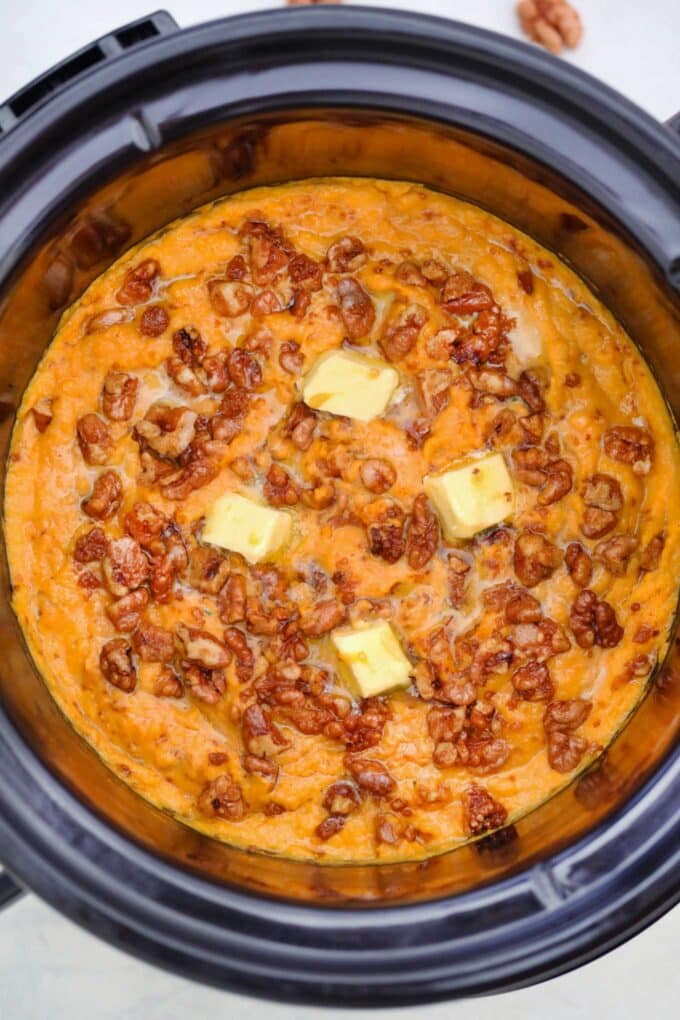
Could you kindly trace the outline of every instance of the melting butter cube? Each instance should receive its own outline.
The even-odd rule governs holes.
[[[383,619],[374,623],[339,629],[332,632],[331,640],[340,658],[350,669],[359,687],[362,697],[372,697],[396,688],[404,688],[409,685],[412,666],[404,654],[397,638],[389,623]]]
[[[364,421],[368,421],[384,412],[399,382],[399,377],[396,370],[384,362],[349,351],[337,350],[325,355],[318,359],[304,379],[302,390],[303,401],[311,408]]]
[[[203,541],[241,554],[251,563],[257,563],[273,555],[289,540],[292,524],[290,514],[261,505],[236,493],[231,493],[217,499],[208,510],[202,534]]]
[[[508,518],[514,512],[514,493],[512,481],[501,453],[493,453],[457,466],[452,466],[440,474],[426,476],[423,482],[425,491],[439,515],[444,535],[448,541],[472,537],[477,533]]]

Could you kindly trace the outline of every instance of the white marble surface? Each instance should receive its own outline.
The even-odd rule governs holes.
[[[0,916],[0,1020],[177,1020],[189,1017],[242,1018],[277,1020],[319,1016],[325,1011],[260,1003],[199,986],[155,970],[101,943],[29,895]],[[431,1020],[451,1015],[478,1020],[563,1020],[567,1018],[633,1020],[646,1012],[651,1016],[674,1015],[680,995],[680,907],[626,945],[581,970],[536,987],[483,1000],[389,1012],[389,1016],[414,1018],[425,1011]],[[625,93],[657,117],[666,118],[680,109],[680,0],[577,0],[585,16],[586,39],[571,60]],[[52,64],[97,36],[149,12],[154,0],[119,0],[114,4],[76,0],[21,0],[0,0],[0,99]],[[471,5],[459,0],[394,0],[378,5],[412,7],[517,35],[512,0],[477,0]],[[223,0],[168,0],[168,7],[181,25],[250,9],[271,7],[273,2],[240,3]],[[363,1017],[362,1010],[346,1016]]]

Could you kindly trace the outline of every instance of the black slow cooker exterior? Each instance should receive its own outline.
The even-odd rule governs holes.
[[[408,13],[359,8],[319,7],[244,16],[180,31],[162,11],[99,40],[10,99],[0,110],[0,435],[5,450],[15,409],[59,313],[124,246],[194,205],[249,184],[324,173],[364,173],[411,178],[472,198],[527,230],[571,261],[621,316],[661,379],[673,410],[680,409],[678,358],[680,270],[680,145],[676,136],[605,86],[536,50],[471,27]],[[16,880],[98,935],[156,964],[216,985],[281,1000],[382,1006],[511,989],[566,971],[616,946],[669,909],[680,896],[680,676],[675,645],[643,705],[599,768],[500,837],[419,865],[327,869],[233,851],[191,832],[141,801],[115,778],[69,728],[32,669],[11,612],[6,566],[0,608],[0,857]],[[288,152],[285,142],[290,125],[309,125],[306,143]],[[0,878],[0,905],[12,899],[18,888],[6,872]]]

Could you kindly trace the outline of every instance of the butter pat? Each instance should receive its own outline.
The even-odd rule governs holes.
[[[304,379],[302,390],[303,401],[311,408],[349,417],[361,421],[368,421],[384,412],[399,382],[399,377],[396,370],[384,362],[349,351],[337,350],[325,355],[318,359]]]
[[[336,630],[332,632],[331,639],[340,659],[349,667],[360,690],[362,697],[369,698],[397,688],[404,688],[409,685],[412,666],[404,654],[397,638],[389,623],[383,619],[374,623]]]
[[[202,534],[203,541],[241,554],[252,564],[273,556],[289,539],[292,525],[290,514],[261,505],[236,493],[232,493],[217,499],[208,510]]]
[[[425,492],[433,504],[441,521],[444,536],[447,540],[468,539],[484,529],[499,523],[513,514],[515,502],[513,484],[503,457],[499,452],[467,462],[457,467],[453,465],[442,473],[426,476],[423,482]]]

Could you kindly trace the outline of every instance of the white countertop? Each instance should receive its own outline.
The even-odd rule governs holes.
[[[248,1017],[252,1020],[290,1020],[297,1017],[319,1017],[326,1011],[273,1005],[207,989],[156,970],[98,941],[30,895],[0,915],[0,1019],[5,1020],[172,1020]],[[444,1018],[454,1014],[464,1020],[565,1020],[571,1018],[619,1020],[676,1014],[680,988],[680,911],[679,907],[644,933],[609,955],[573,973],[532,988],[481,1000],[385,1012],[381,1016]],[[567,58],[629,96],[662,120],[680,110],[680,0],[617,0],[576,0],[585,20],[586,37],[579,51]],[[118,0],[113,4],[36,0],[0,0],[0,101],[55,62],[96,37],[154,10],[154,0]],[[476,0],[471,6],[459,0],[394,0],[374,6],[409,7],[466,21],[517,36],[513,0]],[[168,0],[167,7],[181,26],[234,13],[274,6],[273,2],[240,3],[227,0]],[[345,1013],[359,1020],[370,1011]]]

